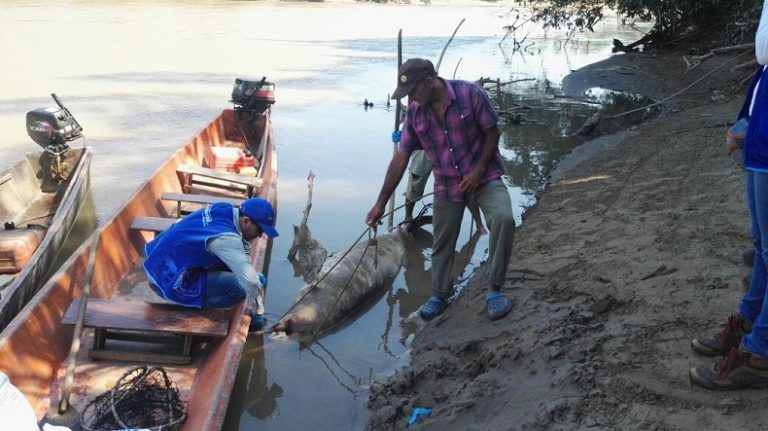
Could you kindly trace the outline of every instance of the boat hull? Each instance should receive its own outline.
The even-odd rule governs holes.
[[[12,280],[0,290],[0,331],[4,328],[33,297],[51,274],[66,240],[75,225],[76,220],[84,205],[90,186],[90,166],[92,158],[92,148],[86,147],[78,149],[71,149],[67,162],[72,168],[66,180],[60,184],[50,180],[46,174],[47,167],[44,151],[31,153],[0,176],[9,175],[9,180],[0,186],[0,216],[4,222],[10,219],[21,229],[28,222],[46,227],[46,233],[26,264],[19,273],[14,275]]]
[[[163,192],[182,193],[182,181],[175,168],[183,164],[201,164],[208,146],[225,146],[237,142],[238,134],[234,129],[234,111],[226,110],[175,153],[146,181],[121,210],[82,245],[63,265],[38,294],[0,335],[0,367],[28,398],[39,417],[43,417],[48,409],[57,404],[66,366],[66,358],[72,338],[73,327],[61,324],[61,318],[73,300],[79,297],[83,287],[89,254],[95,242],[99,242],[91,284],[91,297],[118,300],[160,300],[155,296],[141,297],[149,292],[141,267],[141,256],[144,246],[152,237],[151,233],[132,230],[130,226],[136,216],[171,217],[176,213],[176,204],[159,200]],[[196,351],[191,364],[164,366],[187,405],[187,417],[183,430],[215,430],[221,428],[251,319],[243,313],[245,302],[229,309],[232,316],[226,337],[204,343]],[[106,390],[127,370],[139,364],[113,361],[94,361],[86,355],[94,334],[88,329],[81,340],[83,347],[78,355],[71,403],[80,410],[87,401]],[[270,200],[276,208],[277,161],[271,125],[268,115],[261,119],[264,147],[259,175],[264,179],[257,196]],[[269,240],[264,235],[252,242],[253,266],[262,272],[268,263]]]

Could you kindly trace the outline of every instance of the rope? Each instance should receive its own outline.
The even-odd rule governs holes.
[[[334,303],[325,315],[323,319],[320,323],[315,329],[310,342],[314,342],[321,329],[331,314],[338,304],[341,298],[349,286],[364,258],[367,252],[371,245],[371,241],[369,240],[360,258],[350,276],[343,287],[339,293],[336,297]],[[375,234],[374,236],[374,242],[375,240]]]
[[[178,390],[162,367],[139,366],[128,370],[119,378],[113,388],[90,401],[83,410],[81,421],[84,429],[91,431],[118,428],[128,429],[145,428],[152,431],[172,431],[179,430],[186,419],[186,407],[180,398]]]
[[[364,235],[369,234],[369,242],[371,239],[371,232],[373,232],[373,239],[375,239],[375,229],[371,227],[367,227],[345,252],[339,260],[314,283],[311,286],[292,306],[277,319],[278,322],[288,315],[292,311],[330,274],[362,239]],[[398,210],[403,208],[407,205],[435,194],[436,192],[434,191],[423,195],[418,199],[410,200],[386,213],[385,213],[376,220],[376,224],[380,224],[383,219]],[[362,256],[361,258],[352,274],[353,277],[362,260]],[[367,250],[370,246],[370,241],[363,253],[363,258]],[[274,325],[271,330],[267,332],[274,332]],[[328,318],[329,312],[323,322]],[[312,339],[314,340],[316,334],[314,334]],[[345,289],[349,282],[349,280],[344,288]],[[334,306],[338,302],[338,297]]]
[[[614,119],[636,112],[648,109],[666,102],[678,96],[689,89],[705,79],[723,67],[733,62],[752,51],[746,51],[723,63],[715,68],[684,88],[669,96],[652,104],[639,108],[638,108],[608,117],[605,119]]]

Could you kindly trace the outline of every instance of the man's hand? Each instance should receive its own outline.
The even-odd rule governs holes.
[[[383,206],[377,204],[367,214],[365,222],[368,226],[372,227],[376,227],[379,223],[381,218],[384,213],[384,209]]]
[[[481,181],[481,175],[475,171],[477,171],[475,168],[470,174],[463,177],[460,186],[460,190],[464,193],[471,193],[475,191],[479,188]]]

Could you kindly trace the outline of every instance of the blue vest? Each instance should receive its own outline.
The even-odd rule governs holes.
[[[739,114],[739,119],[749,115],[749,107],[752,100],[754,89],[758,81],[760,82],[759,87],[755,95],[755,101],[749,123],[743,149],[745,167],[749,170],[761,172],[768,172],[768,67],[759,66],[749,88],[745,101]]]
[[[145,245],[146,259],[143,266],[149,280],[164,298],[181,305],[200,308],[204,305],[205,293],[206,271],[218,265],[224,264],[218,257],[207,250],[206,241],[217,236],[230,233],[242,236],[235,222],[233,206],[227,203],[216,203],[190,214]]]

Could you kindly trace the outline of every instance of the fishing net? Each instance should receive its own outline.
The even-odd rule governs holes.
[[[171,381],[162,367],[149,368],[141,366],[132,369],[123,374],[112,389],[96,397],[87,404],[82,413],[82,422],[84,430],[95,431],[122,429],[148,429],[154,431],[179,431],[186,417],[186,407],[179,397],[179,390]]]

